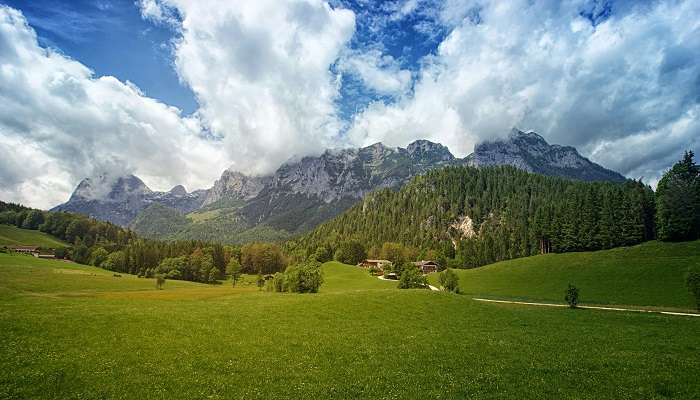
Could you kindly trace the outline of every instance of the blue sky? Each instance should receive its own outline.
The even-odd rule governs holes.
[[[287,160],[322,153],[326,148],[359,147],[382,141],[387,146],[404,146],[418,138],[444,143],[457,157],[468,156],[476,143],[504,136],[514,127],[536,131],[551,143],[575,146],[585,157],[632,178],[643,178],[652,185],[688,148],[700,154],[700,7],[697,0],[506,0],[229,0],[0,0],[0,198],[45,208],[64,201],[83,177],[135,173],[154,189],[165,190],[182,183],[190,190],[209,187],[227,167],[251,175],[269,174]]]
[[[21,11],[36,31],[41,45],[54,48],[86,65],[98,75],[113,75],[121,80],[133,82],[147,95],[179,108],[186,114],[191,114],[198,108],[194,93],[186,85],[181,83],[174,68],[171,43],[179,37],[178,31],[168,24],[154,23],[143,18],[137,3],[132,0],[39,0],[25,1],[9,0],[4,3]],[[331,6],[351,9],[356,14],[356,31],[350,44],[351,49],[376,48],[395,59],[402,68],[417,74],[422,57],[434,52],[448,31],[435,23],[434,18],[426,9],[399,19],[391,19],[398,11],[394,2],[346,0],[334,0]],[[340,95],[336,101],[340,117],[347,122],[372,101],[393,102],[394,96],[379,94],[366,87],[360,79],[349,74],[343,74]]]
[[[95,71],[96,75],[113,75],[121,80],[133,82],[147,95],[164,101],[181,109],[186,113],[193,113],[198,108],[194,96],[187,86],[180,83],[172,64],[172,55],[170,51],[170,42],[177,33],[167,25],[152,23],[143,19],[139,9],[133,0],[30,0],[11,0],[4,3],[22,11],[29,23],[37,32],[41,45],[58,49],[66,55],[79,61]]]

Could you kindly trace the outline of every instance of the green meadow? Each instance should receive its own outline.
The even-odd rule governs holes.
[[[468,296],[422,290],[394,290],[395,282],[381,282],[357,268],[337,263],[324,264],[325,283],[318,294],[301,295],[261,292],[247,280],[233,289],[230,284],[212,285],[167,281],[163,290],[156,290],[154,281],[59,261],[40,260],[25,256],[0,254],[0,399],[161,399],[372,398],[589,399],[696,398],[700,393],[700,318],[663,315],[531,307],[475,302]]]
[[[635,246],[602,251],[540,255],[501,262],[484,267],[467,270],[455,270],[460,278],[460,291],[470,297],[564,302],[564,291],[569,283],[579,288],[581,303],[643,306],[685,310],[694,308],[694,303],[685,283],[685,275],[689,266],[700,264],[700,241],[676,243],[667,243],[653,241]],[[437,275],[430,275],[430,281],[437,285]]]
[[[36,230],[22,229],[10,225],[0,224],[0,247],[5,246],[30,245],[52,248],[67,246],[66,243],[52,236]]]

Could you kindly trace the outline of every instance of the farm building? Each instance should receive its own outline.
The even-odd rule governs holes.
[[[427,274],[438,271],[439,266],[436,262],[429,260],[420,260],[422,261],[413,262],[413,264],[419,268],[423,274]]]
[[[367,259],[358,264],[358,266],[365,268],[376,268],[380,270],[383,270],[384,266],[393,264],[391,262],[387,260]]]
[[[36,246],[8,246],[8,248],[15,252],[20,253],[31,254],[38,253],[38,249],[40,249]]]

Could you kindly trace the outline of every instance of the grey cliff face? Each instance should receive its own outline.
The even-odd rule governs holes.
[[[187,212],[200,208],[206,191],[196,191],[189,194],[180,184],[168,192],[154,192],[143,183],[138,177],[131,175],[116,178],[103,175],[95,178],[87,178],[80,182],[69,201],[52,209],[54,211],[64,211],[80,213],[102,220],[125,226],[137,216],[142,210],[155,203]]]
[[[300,161],[283,165],[272,177],[267,192],[286,192],[317,196],[327,203],[344,198],[360,198],[370,191],[387,187],[394,187],[403,183],[414,176],[424,172],[431,168],[452,163],[455,159],[445,146],[422,140],[410,144],[407,149],[387,147],[380,143],[358,149],[346,149],[338,151],[327,151],[317,157],[304,157]]]
[[[231,210],[249,228],[264,225],[290,232],[301,232],[339,214],[370,192],[382,188],[396,188],[430,169],[453,165],[467,165],[478,167],[509,165],[530,172],[583,180],[624,181],[624,177],[616,172],[608,170],[580,155],[573,147],[548,144],[539,134],[513,129],[507,138],[478,144],[472,154],[463,159],[455,158],[445,146],[425,140],[418,140],[403,148],[394,148],[378,143],[360,149],[327,150],[319,156],[310,156],[285,163],[272,176],[252,177],[227,169],[210,189],[189,193],[180,184],[167,192],[153,192],[138,178],[132,175],[117,178],[101,177],[82,180],[68,202],[59,206],[55,210],[72,211],[90,215],[96,218],[127,226],[144,210],[154,204],[174,209],[185,214],[202,208]],[[141,218],[139,224],[149,224]]]
[[[225,170],[220,178],[215,182],[213,187],[208,192],[203,202],[202,206],[207,206],[223,200],[250,200],[259,194],[269,179],[268,177],[250,177],[238,172],[229,170]]]
[[[532,132],[523,132],[513,128],[508,138],[477,144],[473,153],[465,158],[466,164],[476,167],[484,167],[502,165],[510,165],[529,172],[589,181],[594,181],[598,180],[620,182],[625,180],[624,176],[592,162],[579,154],[575,148],[569,146],[549,145],[539,134]]]

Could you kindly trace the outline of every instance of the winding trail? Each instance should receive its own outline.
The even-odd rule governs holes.
[[[683,316],[700,317],[700,313],[689,313],[665,311],[642,309],[637,309],[614,307],[592,306],[583,306],[579,305],[577,308],[598,310],[617,311],[639,312],[644,313],[654,313],[668,315]],[[473,298],[473,300],[484,302],[512,304],[554,307],[561,307],[565,308],[570,306],[563,304],[530,302],[516,301],[498,300],[479,298]]]

